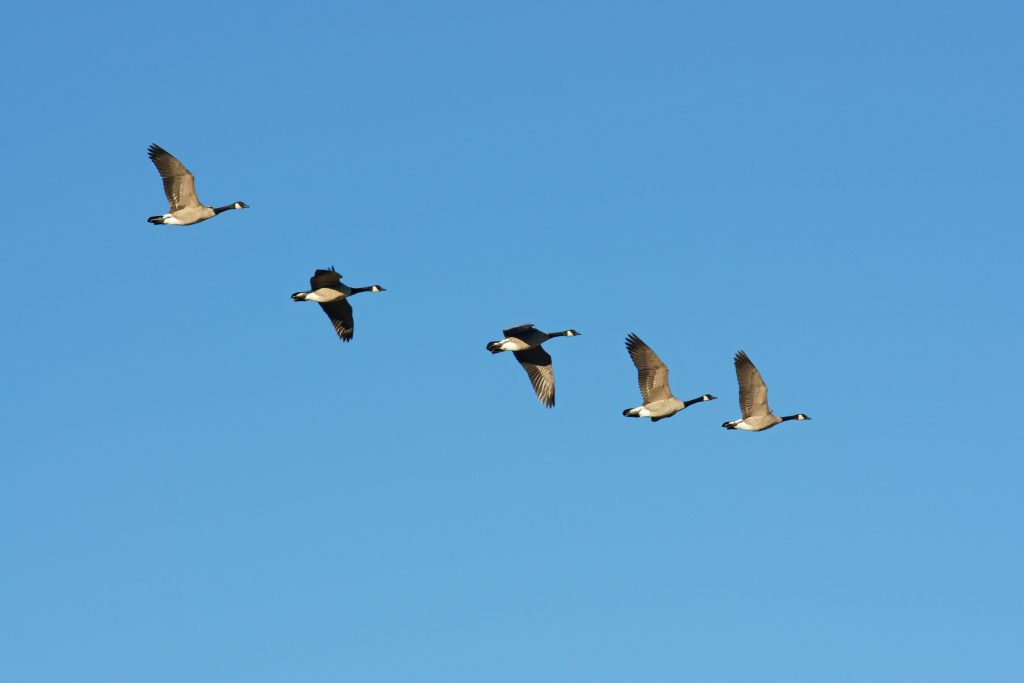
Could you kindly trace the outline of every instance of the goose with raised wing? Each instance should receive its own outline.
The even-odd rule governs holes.
[[[626,338],[627,350],[638,372],[638,382],[643,401],[641,406],[624,410],[623,415],[629,417],[649,417],[653,422],[670,417],[694,404],[716,399],[712,395],[706,394],[688,401],[680,401],[672,394],[668,381],[669,369],[655,352],[634,333],[629,333]]]
[[[354,333],[354,324],[352,308],[348,300],[350,296],[364,292],[383,292],[384,288],[377,284],[367,287],[352,288],[340,282],[342,277],[332,266],[329,270],[317,269],[310,280],[310,291],[292,293],[292,301],[313,301],[318,303],[330,319],[339,338],[344,342],[351,341]]]
[[[524,324],[503,330],[504,339],[490,342],[485,346],[493,355],[510,350],[527,373],[536,394],[541,403],[550,409],[555,403],[555,383],[551,357],[540,345],[552,338],[563,336],[569,337],[581,335],[572,329],[549,333],[536,329],[533,324]]]
[[[743,350],[735,353],[734,362],[739,389],[739,401],[742,415],[741,419],[723,423],[723,428],[750,431],[764,431],[784,421],[795,420],[810,420],[808,416],[802,413],[782,417],[776,416],[768,405],[767,388],[758,370]]]
[[[201,203],[196,194],[193,175],[178,159],[156,144],[151,144],[148,150],[148,156],[156,167],[162,179],[166,197],[169,203],[170,211],[164,215],[152,216],[147,219],[149,223],[180,226],[193,225],[228,210],[250,208],[244,202],[238,201],[231,204],[215,208]]]

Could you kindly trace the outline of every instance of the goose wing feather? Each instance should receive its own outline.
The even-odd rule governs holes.
[[[346,297],[335,301],[319,304],[330,319],[339,337],[342,341],[347,342],[353,338],[354,332],[354,324],[352,308]]]
[[[538,346],[527,350],[513,353],[528,375],[538,398],[546,407],[551,408],[555,403],[555,393],[554,376],[551,357],[542,347]]]
[[[744,419],[755,416],[767,416],[773,414],[768,405],[767,388],[759,372],[747,355],[741,350],[734,356],[734,362],[739,388],[739,399],[742,415]]]
[[[330,270],[317,269],[310,280],[311,291],[323,288],[329,288],[336,287],[341,281],[341,275],[332,269]]]
[[[506,338],[511,337],[518,337],[518,335],[534,328],[532,322],[511,327],[503,330],[503,334]]]
[[[165,193],[172,213],[185,208],[197,208],[202,206],[196,194],[194,184],[194,177],[180,161],[164,149],[155,144],[151,144],[148,150],[148,156],[156,167],[162,179]]]
[[[629,354],[638,372],[638,383],[645,405],[660,400],[671,398],[672,394],[668,381],[669,370],[653,350],[642,341],[637,335],[631,333],[627,336],[626,344]]]

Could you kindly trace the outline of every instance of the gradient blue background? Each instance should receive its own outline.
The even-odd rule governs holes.
[[[446,2],[19,4],[4,11],[3,63],[3,456],[0,462],[0,678],[23,683],[81,681],[489,681],[1024,681],[1024,609],[1020,435],[1022,238],[1024,11],[1019,3],[903,2]],[[162,144],[196,173],[201,200],[217,205],[243,199],[253,207],[185,230],[146,224],[167,205],[145,147]],[[677,395],[721,397],[656,425],[620,417],[640,399],[622,339],[634,330],[668,362]],[[552,342],[559,406],[544,411],[511,356],[490,356],[483,345],[521,321],[584,334]],[[383,284],[388,292],[355,298],[356,339],[342,346],[318,307],[289,301],[316,268],[334,264],[352,285]],[[739,416],[731,357],[741,347],[759,364],[776,411],[814,417],[760,434],[727,432],[718,425]]]

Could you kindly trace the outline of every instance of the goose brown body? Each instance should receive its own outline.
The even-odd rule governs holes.
[[[148,150],[148,155],[160,174],[163,184],[164,190],[170,209],[169,213],[158,216],[152,216],[147,219],[150,223],[181,226],[192,225],[206,220],[224,211],[249,207],[242,201],[216,208],[202,204],[196,194],[194,176],[178,159],[156,144],[151,144]]]
[[[781,417],[774,414],[768,404],[767,387],[760,373],[744,351],[740,350],[734,355],[734,363],[739,389],[739,400],[742,419],[723,423],[723,428],[747,431],[763,431],[787,420],[810,420],[808,416],[802,413]]]
[[[310,291],[292,293],[292,301],[313,301],[318,303],[330,320],[339,338],[344,342],[350,341],[354,335],[354,323],[352,307],[348,301],[349,297],[362,292],[380,292],[386,290],[378,284],[367,287],[353,288],[341,282],[342,277],[332,266],[329,270],[317,269],[310,280]]]
[[[537,396],[541,403],[550,409],[555,403],[555,383],[551,356],[540,345],[552,338],[562,336],[576,336],[581,334],[573,329],[550,333],[536,329],[533,324],[523,324],[503,330],[504,339],[487,343],[486,348],[494,354],[511,351],[526,372]]]

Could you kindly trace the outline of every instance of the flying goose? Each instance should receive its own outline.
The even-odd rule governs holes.
[[[338,274],[333,266],[328,270],[317,269],[310,281],[311,292],[296,292],[291,295],[293,301],[313,301],[318,303],[330,319],[340,339],[344,342],[351,341],[354,331],[354,324],[351,306],[348,301],[348,297],[363,292],[381,292],[386,290],[378,285],[356,288],[351,288],[341,282],[342,275]]]
[[[626,336],[626,348],[638,372],[638,382],[643,400],[643,406],[624,410],[623,415],[629,417],[650,417],[653,422],[670,417],[696,403],[713,400],[714,396],[707,394],[685,402],[680,401],[672,395],[668,381],[669,370],[653,350],[648,346],[633,332]]]
[[[147,219],[149,223],[181,226],[195,224],[208,219],[226,210],[250,208],[243,201],[216,208],[202,205],[196,194],[193,175],[178,159],[156,144],[151,144],[148,149],[148,155],[156,167],[162,179],[165,193],[170,206],[170,212],[164,215],[152,216]]]
[[[741,419],[723,423],[723,428],[751,431],[762,431],[788,420],[810,420],[808,416],[802,413],[781,417],[775,415],[768,405],[767,388],[759,372],[744,351],[740,350],[735,354],[734,361],[739,388],[739,399],[742,415]]]
[[[485,346],[493,355],[505,351],[511,351],[527,373],[540,402],[550,409],[555,403],[555,388],[551,357],[540,345],[553,337],[565,336],[569,337],[581,335],[576,331],[571,329],[557,332],[547,333],[536,329],[533,324],[524,324],[503,330],[504,339],[490,342]]]

